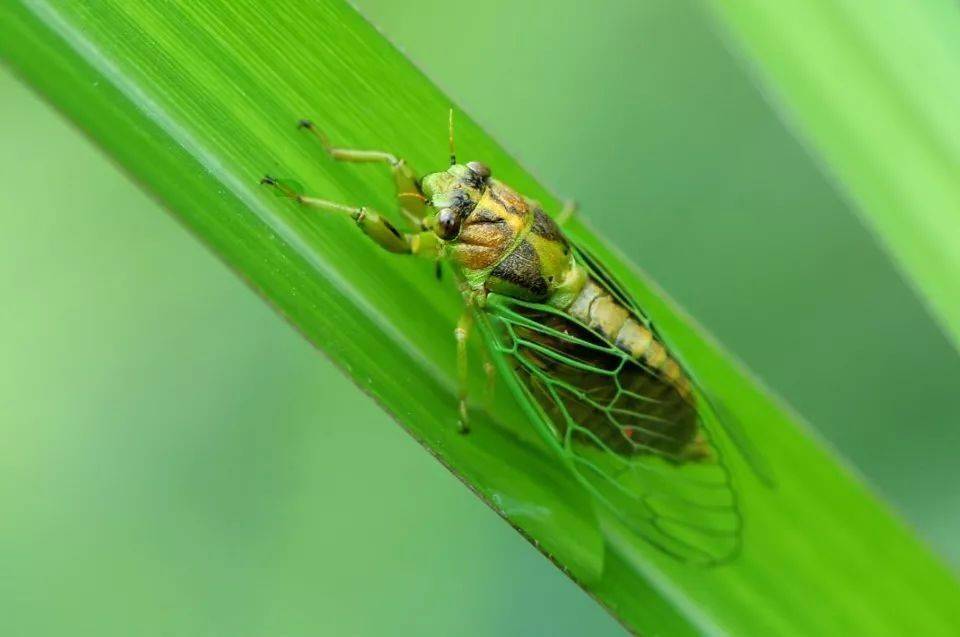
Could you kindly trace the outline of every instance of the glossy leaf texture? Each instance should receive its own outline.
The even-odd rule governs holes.
[[[471,489],[632,630],[642,634],[902,634],[909,631],[946,635],[960,632],[960,591],[951,573],[792,414],[666,298],[662,292],[578,220],[570,232],[621,280],[705,389],[722,398],[776,475],[777,488],[764,487],[735,453],[730,458],[744,519],[743,551],[733,563],[713,568],[690,567],[662,554],[603,513],[531,426],[507,389],[499,387],[492,400],[475,399],[473,434],[457,435],[452,329],[460,310],[460,297],[449,281],[437,283],[432,265],[381,253],[347,219],[307,213],[257,185],[265,172],[295,181],[314,195],[391,211],[394,205],[389,175],[377,167],[331,163],[295,122],[310,116],[338,143],[391,150],[422,170],[443,166],[447,158],[446,113],[451,101],[346,3],[285,0],[267,4],[206,0],[182,4],[108,1],[66,4],[33,0],[5,2],[0,53],[7,64],[70,117],[312,343],[321,349]],[[457,149],[463,158],[485,160],[497,176],[556,211],[557,201],[464,114],[458,114]],[[474,364],[475,397],[482,394],[483,374]]]

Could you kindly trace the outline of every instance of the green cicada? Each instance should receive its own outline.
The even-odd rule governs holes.
[[[480,162],[457,163],[450,112],[450,167],[419,179],[405,161],[388,152],[335,148],[309,120],[299,126],[315,135],[332,158],[343,161],[384,163],[395,178],[399,207],[412,229],[403,233],[377,212],[304,195],[288,182],[267,176],[261,181],[303,206],[349,215],[366,235],[390,252],[452,262],[467,306],[454,331],[461,388],[459,430],[468,432],[466,342],[476,320],[500,371],[515,380],[511,384],[535,425],[589,492],[626,526],[668,554],[690,563],[713,564],[730,559],[739,549],[742,522],[732,479],[712,429],[721,421],[707,396],[696,386],[637,303],[595,258],[572,242],[560,228],[575,210],[569,205],[554,220],[539,204],[492,177],[490,169]],[[761,475],[766,474],[729,417],[722,419],[730,436]]]

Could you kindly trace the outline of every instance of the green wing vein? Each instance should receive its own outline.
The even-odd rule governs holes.
[[[739,551],[742,522],[732,479],[706,420],[690,401],[681,400],[654,371],[604,339],[599,333],[556,308],[493,294],[487,300],[494,349],[504,357],[526,400],[535,405],[534,419],[544,436],[551,438],[578,479],[615,518],[664,552],[687,562],[708,565],[728,560]],[[696,435],[698,456],[689,456],[689,440]]]

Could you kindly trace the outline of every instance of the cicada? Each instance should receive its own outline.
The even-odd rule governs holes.
[[[292,182],[268,176],[260,181],[303,206],[350,216],[365,235],[389,252],[452,263],[466,306],[454,330],[460,387],[458,428],[465,434],[469,429],[467,402],[467,342],[476,321],[492,355],[537,429],[592,496],[626,527],[666,553],[686,562],[708,565],[730,560],[740,548],[742,519],[732,476],[716,438],[719,423],[762,475],[755,453],[730,417],[720,418],[712,400],[700,390],[635,300],[599,261],[565,234],[561,227],[575,212],[571,204],[553,217],[538,203],[493,177],[489,166],[477,160],[459,164],[454,148],[452,110],[449,125],[450,163],[447,169],[418,177],[405,161],[389,152],[334,147],[313,123],[303,119],[298,126],[315,135],[331,158],[341,161],[379,163],[388,167],[395,181],[399,209],[410,227],[404,232],[371,207],[356,207],[306,195]]]

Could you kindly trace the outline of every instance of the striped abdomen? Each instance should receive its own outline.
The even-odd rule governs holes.
[[[691,401],[691,384],[676,361],[671,358],[663,344],[658,341],[649,329],[634,318],[631,312],[622,306],[604,287],[593,280],[588,279],[579,294],[565,311],[571,316],[599,332],[612,343],[636,360],[655,372],[668,383],[687,401]]]

